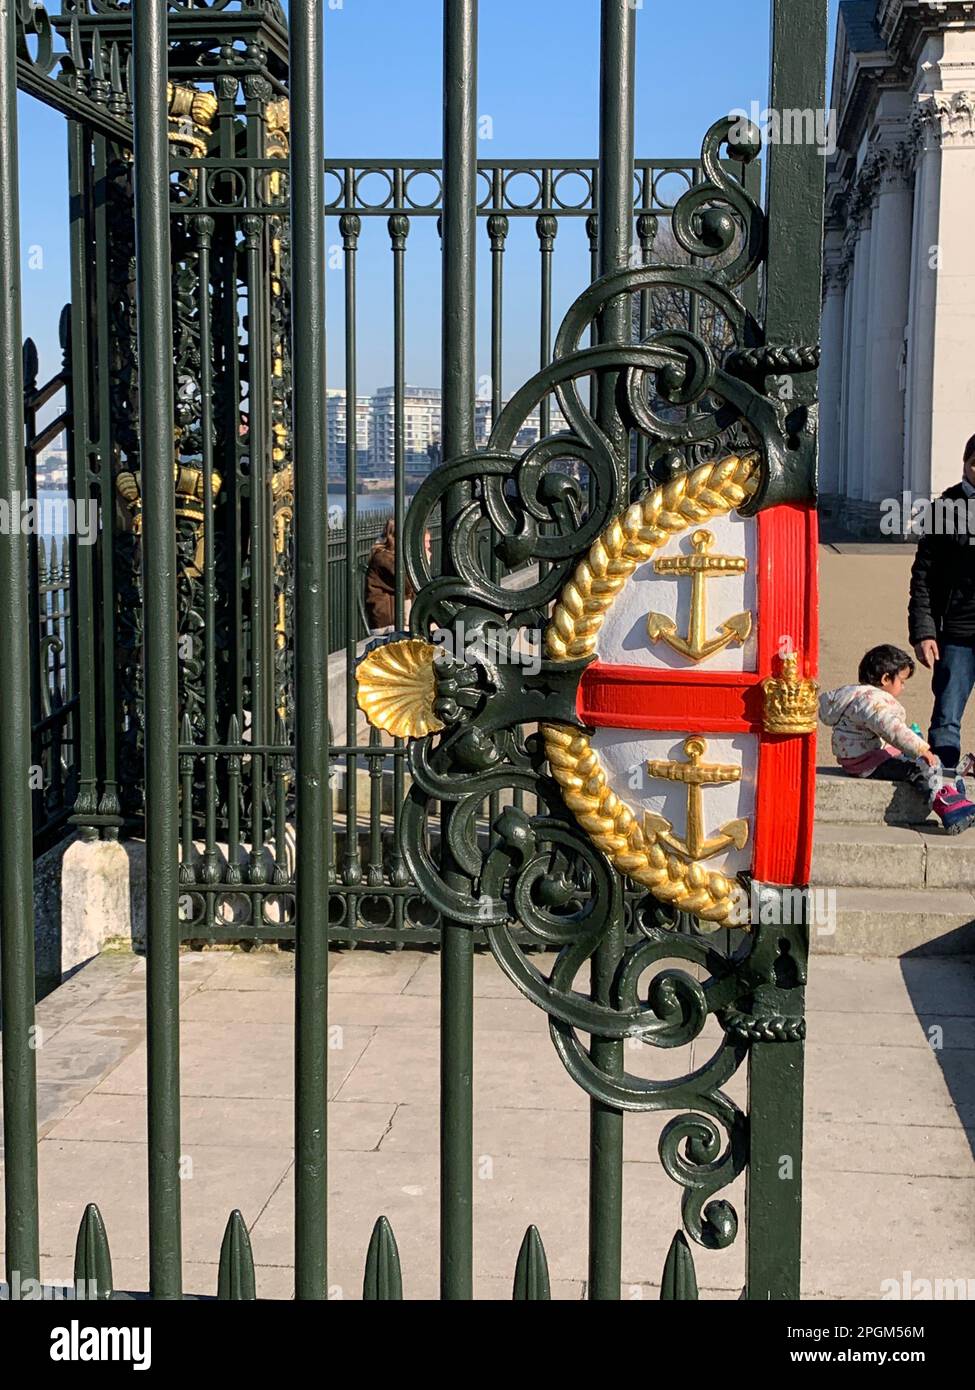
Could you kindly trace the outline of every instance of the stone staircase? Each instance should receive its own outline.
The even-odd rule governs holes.
[[[815,953],[896,957],[912,952],[930,955],[975,954],[975,828],[956,836],[945,835],[936,817],[927,815],[923,801],[910,786],[849,778],[835,769],[820,769],[817,779],[816,824],[812,874],[814,920],[809,943]],[[370,807],[377,796],[383,854],[388,859],[392,851],[394,787],[390,759],[383,760],[381,778],[373,783],[366,768],[359,768],[357,782],[359,855],[368,858]],[[335,856],[340,861],[345,851],[345,768],[339,764],[333,777]],[[975,781],[968,782],[969,796],[975,801]]]
[[[922,798],[909,786],[849,778],[836,769],[821,769],[817,778],[816,824],[812,874],[816,920],[811,932],[811,949],[821,953],[872,956],[975,954],[975,827],[955,837],[945,834],[935,816],[927,814]],[[969,796],[975,801],[975,782],[968,782]]]

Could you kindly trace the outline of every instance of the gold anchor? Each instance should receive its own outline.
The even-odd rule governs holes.
[[[699,529],[691,536],[694,554],[665,557],[654,561],[655,573],[692,578],[689,630],[686,638],[679,636],[676,622],[668,616],[652,612],[648,615],[647,630],[651,643],[662,639],[674,650],[697,663],[721,650],[734,641],[744,644],[752,630],[752,615],[746,612],[733,616],[720,625],[718,637],[706,638],[707,618],[706,581],[711,577],[746,573],[749,564],[745,557],[709,554],[715,536],[707,529]]]
[[[692,861],[704,860],[732,847],[742,850],[748,839],[749,830],[747,819],[738,819],[725,824],[715,836],[707,837],[704,830],[702,786],[727,784],[741,781],[741,767],[733,765],[708,765],[700,761],[708,748],[705,739],[694,736],[684,741],[683,750],[689,760],[686,764],[675,761],[648,761],[647,767],[651,777],[684,783],[687,787],[686,838],[683,842],[673,834],[673,825],[658,813],[644,812],[644,834],[649,839],[654,838]]]

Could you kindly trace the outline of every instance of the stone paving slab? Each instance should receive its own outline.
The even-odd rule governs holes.
[[[814,1298],[879,1298],[886,1279],[975,1277],[975,1066],[975,965],[968,959],[864,960],[819,956],[810,969],[803,1294]],[[290,1298],[293,1278],[293,954],[206,952],[181,956],[185,1286],[189,1292],[214,1293],[220,1240],[230,1209],[240,1207],[251,1232],[261,1297]],[[390,1217],[401,1249],[407,1298],[437,1296],[439,960],[434,953],[334,952],[330,962],[330,1296],[358,1299],[368,1236],[380,1212]],[[98,1201],[107,1224],[118,1287],[146,1287],[147,1233],[145,1106],[144,960],[109,953],[94,961],[38,1006],[43,1045],[38,1049],[43,1272],[49,1278],[69,1278],[77,1224],[87,1201]],[[507,1300],[520,1241],[529,1222],[543,1231],[556,1299],[579,1299],[586,1291],[587,1103],[555,1057],[544,1018],[513,988],[487,954],[475,958],[476,1296]],[[657,1145],[667,1114],[626,1117],[624,1298],[657,1298],[664,1255],[679,1220],[680,1192],[659,1168]],[[626,1049],[628,1069],[664,1079],[702,1063],[720,1032],[712,1020],[690,1050]],[[727,1252],[694,1251],[702,1297],[736,1298],[744,1280],[744,1245],[740,1240]],[[742,1068],[726,1087],[743,1104],[748,1081]],[[743,1214],[742,1179],[728,1193]]]

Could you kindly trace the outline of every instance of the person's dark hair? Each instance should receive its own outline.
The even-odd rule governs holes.
[[[963,460],[966,464],[970,458],[975,454],[975,434],[966,443],[963,455]]]
[[[884,675],[893,676],[907,668],[909,678],[914,675],[915,661],[910,654],[891,644],[883,644],[869,650],[861,660],[858,672],[858,683],[880,687]]]

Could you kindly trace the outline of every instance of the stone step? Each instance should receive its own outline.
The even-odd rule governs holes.
[[[831,903],[828,890],[817,890],[813,900],[815,919],[810,932],[810,948],[813,953],[872,957],[899,957],[909,953],[924,955],[975,955],[975,894],[960,889],[943,891],[840,887],[832,890],[836,897]]]
[[[937,818],[929,812],[920,794],[908,784],[888,783],[869,779],[850,777],[837,768],[819,768],[817,774],[816,799],[816,819],[819,824],[912,825],[937,824]],[[975,779],[966,782],[969,797],[975,801]]]
[[[850,888],[869,888],[927,890],[966,890],[975,887],[975,828],[956,836],[947,835],[936,822],[915,827],[884,824],[848,824],[827,822],[816,824],[811,877],[813,884]]]

